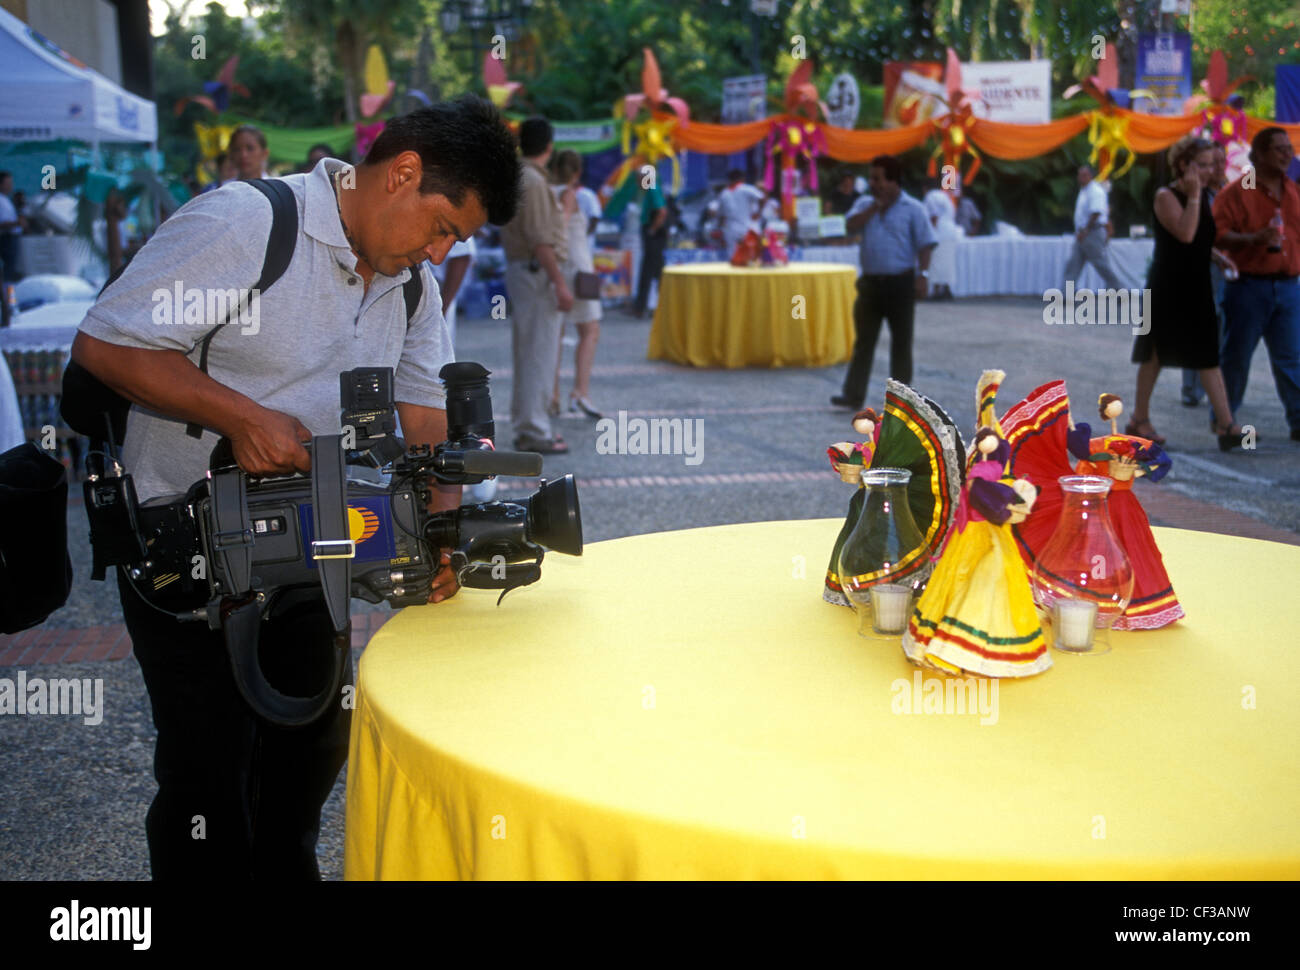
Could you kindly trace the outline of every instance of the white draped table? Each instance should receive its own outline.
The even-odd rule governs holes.
[[[1045,290],[1062,286],[1064,270],[1074,237],[1064,236],[983,236],[961,239],[950,243],[956,247],[956,281],[952,292],[958,297],[1003,295],[1042,296]],[[1143,289],[1154,244],[1152,239],[1113,238],[1109,245],[1112,264],[1132,288]],[[854,246],[797,246],[793,251],[800,260],[853,265],[860,272],[858,247]],[[1086,264],[1075,284],[1078,289],[1100,288],[1105,285],[1095,269]]]

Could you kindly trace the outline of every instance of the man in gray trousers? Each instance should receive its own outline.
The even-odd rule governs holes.
[[[552,127],[544,118],[530,118],[520,125],[519,140],[524,162],[521,183],[521,202],[514,218],[500,230],[506,261],[506,284],[510,302],[514,374],[511,407],[515,449],[547,454],[568,452],[568,446],[552,431],[547,407],[553,390],[563,314],[571,308],[575,299],[560,270],[567,251],[562,211],[544,170],[552,151]]]
[[[1091,166],[1085,163],[1078,168],[1079,193],[1076,203],[1074,221],[1076,239],[1066,263],[1065,280],[1077,280],[1085,262],[1092,264],[1110,289],[1130,289],[1129,284],[1123,280],[1112,264],[1108,248],[1108,213],[1109,205],[1105,190],[1094,178],[1095,174]]]

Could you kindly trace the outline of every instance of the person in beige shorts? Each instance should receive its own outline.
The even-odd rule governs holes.
[[[590,217],[579,207],[577,193],[582,171],[581,157],[576,151],[564,150],[555,157],[552,188],[560,204],[564,219],[567,244],[567,257],[562,266],[562,274],[567,281],[572,281],[577,272],[595,272],[588,234]],[[570,324],[575,325],[578,335],[578,344],[575,351],[575,376],[567,410],[573,414],[585,414],[595,419],[603,415],[590,401],[590,379],[599,335],[602,310],[599,299],[580,299],[575,297],[573,307],[563,315],[561,329]],[[561,410],[559,369],[563,354],[562,345],[557,360],[554,388],[549,409],[552,415],[559,415]]]

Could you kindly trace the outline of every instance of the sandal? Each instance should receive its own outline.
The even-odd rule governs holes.
[[[1235,448],[1244,448],[1244,432],[1240,425],[1234,423],[1225,430],[1218,426],[1212,426],[1212,432],[1216,435],[1220,451],[1227,452]]]
[[[1125,429],[1125,434],[1138,437],[1146,438],[1156,444],[1162,445],[1166,443],[1166,438],[1159,434],[1149,420],[1137,421],[1130,420]]]
[[[569,404],[569,409],[570,413],[584,413],[589,417],[595,419],[599,419],[603,417],[602,412],[596,409],[587,397],[583,396],[571,396]]]

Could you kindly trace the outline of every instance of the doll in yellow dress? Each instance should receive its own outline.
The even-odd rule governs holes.
[[[977,397],[982,426],[977,434],[955,522],[926,589],[918,601],[903,640],[903,649],[911,662],[957,674],[964,672],[989,677],[1024,677],[1045,671],[1052,666],[1025,568],[1010,526],[1027,518],[1038,492],[1026,479],[1012,480],[1006,468],[1010,451],[998,424],[992,403],[1004,373],[990,370],[981,377]]]

